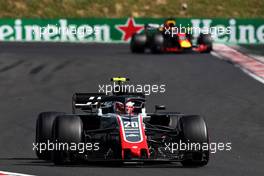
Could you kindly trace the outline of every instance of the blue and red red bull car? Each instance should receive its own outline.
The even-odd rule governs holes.
[[[172,19],[167,19],[162,26],[153,24],[146,24],[143,33],[135,33],[132,37],[130,44],[131,51],[134,53],[143,53],[147,50],[149,50],[153,53],[159,53],[174,52],[176,53],[188,51],[195,51],[203,53],[207,53],[212,51],[212,38],[210,34],[200,33],[197,39],[195,39],[195,45],[194,40],[192,36],[193,30],[185,30],[191,28],[185,28],[184,32],[182,32],[181,27],[176,27],[176,21]]]

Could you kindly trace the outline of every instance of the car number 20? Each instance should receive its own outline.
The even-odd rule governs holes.
[[[138,122],[134,122],[126,121],[124,123],[124,127],[127,128],[138,128],[139,126]]]

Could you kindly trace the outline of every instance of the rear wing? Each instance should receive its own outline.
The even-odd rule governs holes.
[[[157,29],[161,27],[161,25],[157,24],[147,23],[149,24],[145,24],[145,29],[151,30],[152,29]]]
[[[105,94],[95,93],[75,93],[72,98],[72,112],[75,113],[77,109],[84,111],[95,112],[92,110],[96,110],[98,106],[98,104],[102,98],[107,97],[109,97]]]

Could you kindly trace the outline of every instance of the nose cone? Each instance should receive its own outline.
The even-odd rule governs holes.
[[[137,146],[133,146],[130,150],[131,150],[131,155],[135,157],[140,158],[141,156],[141,148]]]

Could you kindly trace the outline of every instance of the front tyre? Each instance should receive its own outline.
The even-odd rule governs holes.
[[[206,46],[206,49],[202,52],[206,53],[210,53],[212,51],[213,47],[213,42],[212,38],[210,34],[205,34],[201,33],[198,38],[197,44],[200,45]]]
[[[36,137],[35,142],[40,145],[42,143],[43,143],[47,144],[49,140],[51,143],[52,139],[52,129],[53,123],[56,117],[60,115],[61,115],[65,114],[61,112],[43,112],[39,114],[38,117],[36,124]],[[51,158],[51,152],[47,150],[41,152],[38,150],[36,150],[36,154],[39,159],[46,160],[50,160]]]
[[[67,115],[61,115],[63,116],[58,116],[55,120],[53,127],[52,134],[53,132],[53,142],[59,144],[63,144],[64,148],[55,149],[52,153],[52,159],[55,165],[58,165],[65,164],[72,161],[73,159],[73,154],[79,151],[70,151],[69,148],[65,148],[65,144],[66,145],[70,146],[70,144],[75,143],[77,147],[77,145],[82,142],[83,128],[82,120],[81,120],[79,116]]]
[[[180,118],[181,138],[182,142],[186,144],[198,144],[201,146],[205,144],[209,147],[209,139],[206,124],[203,118],[199,116],[184,116]],[[184,158],[182,162],[181,162],[183,166],[191,166],[198,167],[206,165],[209,161],[209,148],[208,150],[204,150],[203,151],[201,147],[197,150],[188,150],[184,151]]]
[[[154,34],[154,35],[151,41],[151,48],[150,46],[151,53],[156,54],[162,53],[164,45],[164,38],[162,34],[161,33],[158,33]]]

